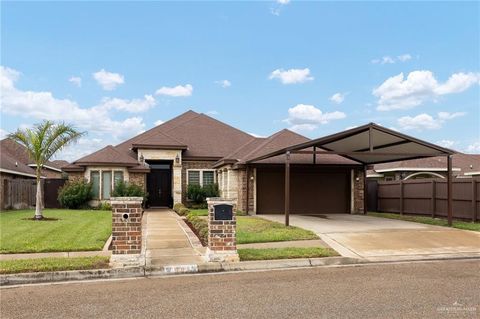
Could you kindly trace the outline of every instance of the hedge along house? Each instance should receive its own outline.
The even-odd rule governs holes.
[[[280,131],[267,138],[258,138],[230,126],[206,115],[189,111],[173,119],[155,127],[116,146],[109,146],[75,161],[63,168],[69,175],[70,180],[84,179],[93,183],[95,201],[91,203],[95,205],[102,200],[108,200],[117,182],[121,180],[139,185],[149,194],[148,203],[149,207],[170,207],[175,203],[188,203],[186,192],[189,184],[203,185],[218,183],[221,197],[236,200],[238,210],[261,214],[272,213],[283,213],[284,161],[283,156],[257,161],[250,160],[295,144],[309,142],[308,138],[287,130]],[[363,166],[356,161],[334,154],[317,154],[312,164],[312,156],[299,154],[292,156],[292,180],[296,190],[292,200],[292,213],[322,214],[327,213],[355,213],[363,211]]]

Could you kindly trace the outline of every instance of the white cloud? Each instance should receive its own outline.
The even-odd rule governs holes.
[[[467,146],[466,151],[468,153],[476,153],[476,154],[480,153],[480,140],[475,142]]]
[[[374,64],[394,64],[398,62],[405,62],[412,59],[412,56],[409,54],[403,54],[395,57],[389,56],[384,56],[381,58],[379,58],[371,60],[371,63]]]
[[[289,4],[290,2],[290,0],[276,0],[275,3],[275,5],[270,8],[271,15],[272,14],[276,16],[279,16],[283,7]]]
[[[252,137],[260,138],[264,138],[266,137],[255,133],[250,132],[247,134],[254,136]]]
[[[310,75],[310,71],[308,67],[303,69],[291,69],[287,70],[281,69],[276,69],[270,74],[269,79],[279,79],[283,84],[287,84],[304,83],[304,82],[314,80],[314,77]]]
[[[457,93],[464,91],[473,85],[480,82],[480,74],[476,73],[454,73],[444,84],[439,84],[430,70],[412,71],[405,79],[403,72],[397,75],[389,78],[379,86],[373,90],[372,94],[378,98],[378,103],[377,110],[384,111],[399,109],[410,109],[422,104],[425,100],[433,100],[442,95]]]
[[[65,148],[54,156],[54,159],[59,159],[66,160],[70,162],[74,161],[80,158],[90,154],[104,147],[109,144],[105,140],[98,138],[93,138],[81,137],[76,143]]]
[[[336,93],[330,97],[330,101],[331,101],[337,104],[341,104],[344,100],[346,95],[345,93]]]
[[[231,86],[231,82],[228,80],[223,80],[219,81],[216,81],[214,82],[224,88],[227,88]]]
[[[298,131],[302,130],[306,131],[310,131],[315,129],[321,124],[326,124],[333,120],[342,119],[346,117],[345,113],[337,111],[324,113],[319,109],[312,105],[299,104],[294,107],[288,110],[288,118],[283,121],[291,125],[291,130]]]
[[[186,86],[179,85],[174,87],[163,87],[159,89],[154,93],[157,95],[164,95],[174,97],[182,97],[191,96],[193,91],[193,86],[189,84],[184,85]]]
[[[20,90],[15,87],[15,82],[18,80],[19,72],[2,66],[0,66],[0,81],[1,85],[0,96],[2,102],[1,107],[1,112],[8,114],[22,116],[31,119],[61,121],[71,123],[81,129],[119,139],[131,136],[137,134],[144,129],[145,125],[142,118],[136,117],[129,118],[122,120],[115,120],[111,118],[112,113],[109,108],[101,104],[88,108],[82,108],[74,101],[67,99],[61,99],[55,98],[51,92],[45,91],[26,91]],[[120,104],[112,103],[120,107]]]
[[[412,56],[409,54],[405,54],[397,56],[397,59],[402,62],[405,62],[412,59]]]
[[[82,85],[82,79],[79,77],[74,76],[70,77],[68,81],[78,87],[81,87]]]
[[[119,85],[124,83],[124,76],[118,73],[115,73],[109,72],[103,69],[100,70],[100,71],[93,73],[93,77],[102,88],[109,91],[113,90]]]
[[[154,122],[155,127],[156,126],[160,125],[164,123],[164,121],[160,120],[158,120]]]
[[[447,140],[446,139],[438,141],[437,140],[436,144],[439,145],[443,147],[450,148],[456,144],[456,142],[451,140]]]
[[[439,112],[436,118],[428,114],[424,113],[418,115],[413,117],[409,116],[405,116],[398,119],[397,122],[400,127],[405,130],[412,130],[414,129],[419,131],[437,129],[441,128],[445,121],[450,120],[467,114],[463,112],[452,113],[444,112]]]
[[[132,113],[137,113],[146,111],[156,105],[156,99],[151,95],[145,95],[143,99],[133,99],[129,100],[117,98],[103,98],[100,105],[98,107],[104,108],[108,110],[114,109],[117,110],[124,111]]]
[[[1,128],[0,129],[0,139],[2,139],[6,138],[9,133],[5,130]]]

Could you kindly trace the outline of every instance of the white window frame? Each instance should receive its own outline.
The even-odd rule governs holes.
[[[203,172],[207,171],[209,172],[213,172],[214,180],[214,184],[218,183],[217,182],[217,175],[215,172],[217,171],[214,169],[187,169],[186,184],[189,185],[189,175],[191,171],[198,171],[199,173],[199,184],[202,188],[203,186]]]
[[[93,200],[105,200],[103,197],[103,180],[102,176],[104,171],[106,172],[110,172],[112,173],[111,180],[111,192],[109,193],[112,193],[114,189],[114,173],[117,172],[122,172],[123,176],[123,182],[126,182],[125,170],[117,169],[106,168],[104,169],[91,169],[87,174],[87,178],[88,182],[91,182],[91,173],[94,172],[98,172],[100,176],[99,185],[99,198]]]

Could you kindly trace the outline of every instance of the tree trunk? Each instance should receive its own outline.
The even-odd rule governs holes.
[[[37,167],[37,183],[36,198],[35,217],[36,220],[40,220],[43,219],[42,210],[42,195],[41,184],[40,171],[38,168],[38,164]]]

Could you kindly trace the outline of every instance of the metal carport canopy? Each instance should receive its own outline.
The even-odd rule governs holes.
[[[312,154],[312,162],[315,163],[315,155],[328,154],[334,154],[343,156],[364,165],[365,172],[367,165],[413,159],[438,156],[447,156],[448,174],[448,216],[449,224],[451,224],[451,156],[455,151],[432,144],[381,126],[374,123],[370,123],[365,125],[303,143],[290,146],[258,157],[245,162],[249,164],[280,155],[285,155],[285,206],[286,224],[288,224],[289,206],[290,158],[290,154]],[[366,212],[366,207],[364,203],[364,212]],[[366,184],[366,177],[364,181]]]

